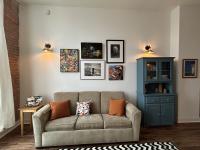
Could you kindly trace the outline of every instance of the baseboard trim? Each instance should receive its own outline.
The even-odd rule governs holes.
[[[192,119],[194,120],[190,119],[180,119],[179,118],[178,123],[196,123],[200,122],[200,121],[199,117],[198,119]]]
[[[18,121],[20,120],[16,121],[15,125],[12,127],[8,129],[7,129],[1,133],[0,134],[0,140],[2,138],[12,131],[20,125],[20,121]]]

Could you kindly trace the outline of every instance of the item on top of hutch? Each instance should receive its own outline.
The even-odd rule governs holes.
[[[183,59],[182,66],[182,77],[185,78],[197,78],[198,76],[198,59]]]
[[[141,58],[137,59],[137,100],[138,106],[141,110],[143,114],[142,122],[144,126],[153,126],[168,125],[172,125],[176,123],[176,95],[174,86],[175,82],[174,80],[173,73],[174,57],[143,57],[145,58]]]

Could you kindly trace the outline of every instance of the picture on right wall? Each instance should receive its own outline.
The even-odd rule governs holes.
[[[198,76],[198,59],[183,59],[182,66],[182,77],[185,78],[197,78]]]
[[[124,77],[123,76],[124,72],[123,74],[123,65],[109,65],[109,80],[123,80]]]

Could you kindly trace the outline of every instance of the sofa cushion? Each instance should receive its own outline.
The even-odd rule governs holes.
[[[64,100],[70,100],[71,110],[70,108],[71,115],[75,115],[76,113],[76,102],[78,102],[78,94],[79,96],[78,92],[58,92],[54,93],[54,99],[55,101],[59,100],[63,101]]]
[[[45,131],[63,131],[70,130],[74,130],[75,124],[76,121],[78,117],[76,116],[68,116],[70,117],[66,117],[57,119],[50,121],[48,121],[45,127]]]
[[[51,111],[51,115],[50,119],[52,120],[64,117],[66,117],[70,116],[70,101],[68,100],[66,101],[50,102]]]
[[[100,114],[100,92],[90,91],[86,92],[80,92],[79,95],[79,102],[87,101],[91,101],[92,102],[91,107],[91,113],[94,114]]]
[[[132,124],[131,119],[130,121],[127,117],[123,116],[114,116],[106,114],[102,114],[104,122],[104,128],[132,128]]]
[[[109,115],[124,116],[125,112],[125,100],[122,99],[116,100],[111,99],[109,102]]]
[[[112,91],[114,92],[101,92],[101,113],[104,114],[108,114],[109,110],[108,112],[109,104],[110,99],[126,99],[124,97],[124,93],[122,92],[118,92]]]
[[[90,111],[91,105],[90,107],[91,103],[90,101],[86,101],[84,102],[77,102],[76,115],[81,116],[86,115],[90,115]]]
[[[100,114],[90,114],[92,115],[84,116],[79,116],[76,122],[76,128],[77,130],[90,129],[103,129],[103,122],[102,115]]]

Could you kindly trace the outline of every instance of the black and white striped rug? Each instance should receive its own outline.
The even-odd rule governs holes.
[[[88,147],[84,148],[80,148],[82,147],[76,148],[70,148],[58,149],[61,150],[178,150],[178,148],[177,148],[170,142],[155,142],[151,143],[135,144],[127,144],[112,146],[101,146],[86,148]]]

